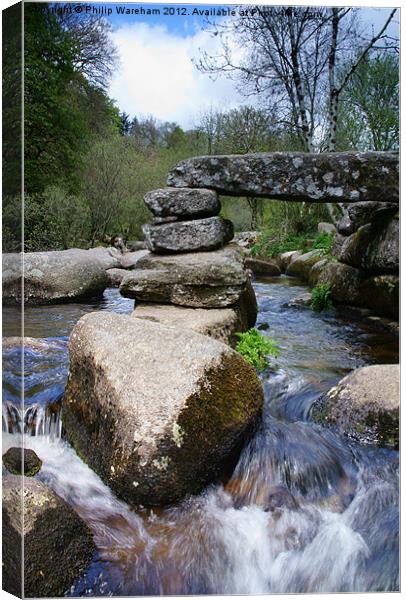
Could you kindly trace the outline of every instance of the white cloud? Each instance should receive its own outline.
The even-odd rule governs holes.
[[[136,23],[130,25],[126,25],[113,32],[113,37],[120,54],[120,66],[112,81],[109,93],[117,102],[120,108],[131,115],[153,115],[162,120],[176,121],[184,127],[191,127],[201,111],[209,107],[231,108],[240,104],[245,100],[235,91],[233,83],[224,77],[220,77],[214,82],[206,75],[199,72],[190,59],[199,57],[199,48],[213,50],[217,42],[208,33],[201,31],[187,37],[180,37],[161,26],[150,26],[144,23]]]

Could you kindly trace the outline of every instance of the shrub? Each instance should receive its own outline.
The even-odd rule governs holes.
[[[334,243],[334,235],[326,233],[318,233],[314,241],[312,249],[316,250],[320,250],[325,255],[331,255],[332,248]]]
[[[268,365],[266,358],[269,354],[276,358],[279,354],[279,350],[276,342],[273,338],[262,335],[256,328],[252,328],[244,333],[238,333],[236,334],[240,340],[237,344],[236,349],[249,363],[259,370],[264,370]]]
[[[323,283],[315,286],[312,291],[311,307],[314,311],[319,312],[332,307],[331,294],[331,283]]]

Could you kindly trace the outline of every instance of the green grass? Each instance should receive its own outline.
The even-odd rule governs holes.
[[[332,307],[331,294],[331,283],[323,283],[315,286],[312,291],[311,307],[314,311],[319,312],[328,309]]]
[[[252,256],[266,256],[270,258],[273,258],[285,252],[296,250],[304,251],[306,249],[307,235],[289,235],[282,239],[276,240],[269,239],[266,233],[262,233],[258,242],[251,247],[251,252]]]
[[[250,364],[261,371],[268,367],[267,356],[271,355],[276,358],[279,354],[279,351],[276,340],[270,337],[262,335],[257,329],[253,328],[244,333],[237,333],[239,340],[237,344],[236,349]]]

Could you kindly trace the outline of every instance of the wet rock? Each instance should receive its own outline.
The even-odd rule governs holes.
[[[293,298],[284,304],[283,303],[283,307],[290,308],[301,308],[310,306],[312,300],[312,296],[311,293],[304,293],[294,298]]]
[[[136,268],[136,266],[140,259],[149,254],[148,250],[142,249],[144,250],[140,250],[132,252],[128,252],[121,255],[119,267],[123,269],[132,269]]]
[[[172,187],[210,188],[227,195],[263,197],[291,201],[336,202],[383,201],[399,202],[399,155],[393,152],[365,152],[323,153],[319,154],[292,152],[276,152],[240,155],[204,156],[184,160],[174,167],[168,176],[167,183]]]
[[[155,255],[150,253],[138,262],[137,269],[128,273],[121,283],[120,290],[122,295],[143,302],[171,303],[177,305],[195,308],[223,308],[237,304],[248,283],[248,276],[241,256],[235,249],[225,248],[214,252],[200,253],[188,253],[176,255]]]
[[[291,510],[294,510],[298,508],[298,504],[294,497],[286,486],[282,485],[275,485],[270,487],[267,500],[265,504],[265,511],[269,511],[273,512],[277,509],[284,508]]]
[[[322,258],[323,254],[320,250],[313,250],[292,259],[287,267],[286,272],[289,276],[295,276],[305,280],[308,280],[311,268]]]
[[[398,204],[387,202],[361,202],[352,204],[347,207],[348,214],[341,220],[338,226],[339,233],[345,236],[351,235],[351,234],[364,225],[379,220],[383,218],[386,219],[388,215],[395,214],[398,210]]]
[[[105,263],[85,250],[71,249],[72,250],[29,253],[24,253],[24,302],[29,303],[54,303],[101,295],[109,283],[105,271]],[[22,254],[3,254],[3,302],[8,303],[17,303],[21,302]]]
[[[21,596],[21,569],[22,563],[21,550],[22,538],[24,538],[24,587],[25,597],[61,597],[88,566],[95,552],[95,548],[90,530],[69,505],[55,494],[46,486],[37,480],[10,475],[3,478],[3,540],[7,540],[3,553],[3,586],[5,590]],[[24,528],[22,517],[22,500],[24,505]]]
[[[173,188],[166,188],[152,191],[147,193],[144,198],[145,203],[151,212],[158,217],[164,217],[173,216],[179,219],[198,219],[206,217],[216,216],[220,211],[221,206],[216,192],[207,189]]]
[[[84,459],[119,496],[132,505],[164,505],[176,502],[189,493],[198,493],[210,481],[214,480],[226,467],[234,464],[243,443],[260,414],[263,401],[262,386],[253,368],[236,352],[224,344],[189,330],[182,330],[130,316],[102,312],[89,314],[81,318],[74,328],[69,342],[70,358],[69,377],[63,401],[63,422],[69,440]]]
[[[288,267],[292,261],[299,257],[302,253],[301,251],[294,251],[296,250],[292,251],[285,252],[279,255],[280,256],[276,259],[279,265],[282,272],[285,273]]]
[[[318,233],[323,233],[332,235],[337,233],[337,230],[334,224],[325,222],[320,222],[317,227]]]
[[[279,276],[281,273],[281,271],[277,264],[274,262],[266,260],[253,258],[245,258],[245,264],[246,268],[250,269],[255,275],[272,276]]]
[[[399,442],[399,404],[400,400],[399,383],[399,365],[373,365],[355,370],[343,379],[328,392],[324,400],[313,409],[313,415],[316,419],[335,426],[339,432],[365,443],[374,443],[380,446],[398,448]]]
[[[249,329],[246,319],[243,318],[241,311],[234,307],[218,309],[189,308],[170,305],[162,305],[151,303],[141,303],[136,305],[136,309],[132,314],[133,317],[144,319],[165,325],[177,327],[181,329],[188,329],[207,336],[234,347],[237,342],[236,332],[242,332]]]
[[[120,287],[120,285],[124,277],[128,274],[128,270],[127,269],[117,268],[112,268],[114,269],[109,269],[105,272],[108,278],[108,286],[111,287]]]
[[[365,298],[362,285],[365,280],[365,273],[359,269],[335,261],[329,263],[323,268],[319,274],[317,283],[331,283],[331,298],[334,302],[347,304],[351,304],[357,306],[365,306]]]
[[[206,251],[220,248],[233,238],[233,226],[231,222],[220,217],[212,217],[190,221],[182,221],[155,226],[147,224],[143,226],[143,231],[145,236],[147,247],[152,251],[158,253]]]
[[[355,267],[361,268],[370,273],[396,273],[399,268],[399,221],[397,217],[387,220],[365,225],[360,228],[353,234],[345,240],[338,257],[340,261]]]
[[[399,277],[396,275],[379,275],[371,277],[364,281],[361,290],[367,306],[379,315],[386,317],[390,317],[399,320]]]
[[[42,466],[42,462],[32,449],[12,447],[2,456],[3,463],[7,470],[14,475],[18,475],[33,476],[39,472]]]

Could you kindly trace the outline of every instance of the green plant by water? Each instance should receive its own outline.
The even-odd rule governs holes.
[[[327,309],[332,307],[331,294],[331,283],[323,283],[315,286],[312,291],[311,307],[314,311],[319,312]]]
[[[245,333],[237,333],[239,340],[237,344],[236,349],[247,361],[257,369],[261,371],[265,369],[268,365],[267,358],[270,355],[276,358],[280,353],[276,340],[268,336],[264,336],[256,328],[252,328]]]

